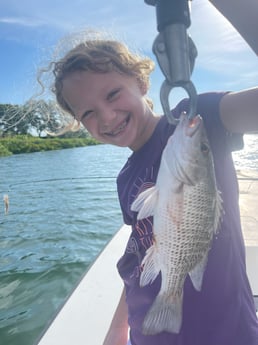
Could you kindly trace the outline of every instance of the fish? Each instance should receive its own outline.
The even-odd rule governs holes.
[[[161,161],[155,185],[139,193],[131,206],[131,211],[138,212],[137,220],[153,216],[153,243],[147,250],[141,264],[142,268],[140,279],[140,287],[153,283],[161,271],[161,286],[159,292],[146,314],[142,326],[142,332],[146,335],[151,335],[166,331],[172,333],[179,333],[182,325],[183,315],[183,290],[185,279],[189,275],[195,289],[201,292],[203,277],[207,264],[209,251],[214,237],[217,233],[223,212],[223,201],[220,192],[217,187],[212,153],[202,118],[199,114],[190,120],[184,112],[179,117],[179,122],[174,132],[169,138],[161,156]]]

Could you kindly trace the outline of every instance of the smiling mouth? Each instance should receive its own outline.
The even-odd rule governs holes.
[[[122,123],[117,127],[113,130],[109,132],[106,132],[105,135],[112,136],[116,136],[122,132],[123,132],[123,131],[126,127],[130,120],[130,114],[128,114],[128,115],[124,122]]]

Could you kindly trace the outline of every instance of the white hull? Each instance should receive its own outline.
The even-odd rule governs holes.
[[[70,344],[83,345],[87,344],[94,345],[101,345],[103,342],[122,292],[122,282],[116,270],[116,264],[124,249],[130,233],[130,227],[124,225],[110,241],[90,268],[74,291],[68,299],[38,343],[38,345],[72,345]],[[258,309],[258,278],[257,274],[258,260],[258,214],[257,210],[258,198],[258,174],[252,179],[246,179],[251,174],[239,173],[240,178],[240,200],[241,216],[246,246],[247,270],[255,300]]]

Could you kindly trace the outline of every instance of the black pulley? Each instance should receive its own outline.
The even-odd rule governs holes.
[[[157,27],[159,32],[163,31],[165,27],[171,24],[176,24],[180,23],[185,25],[187,28],[191,25],[190,18],[190,14],[188,0],[145,0],[145,3],[156,7]]]

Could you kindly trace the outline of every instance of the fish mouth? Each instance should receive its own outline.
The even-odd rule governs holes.
[[[129,113],[124,121],[120,122],[115,128],[108,132],[103,133],[107,136],[114,137],[120,134],[124,131],[128,124],[130,120],[131,116],[131,114]]]
[[[190,137],[194,136],[194,135],[197,131],[201,125],[202,123],[202,119],[200,115],[198,115],[193,118],[189,120],[188,118],[185,118],[186,121],[188,121],[188,125],[186,127],[186,135]]]

